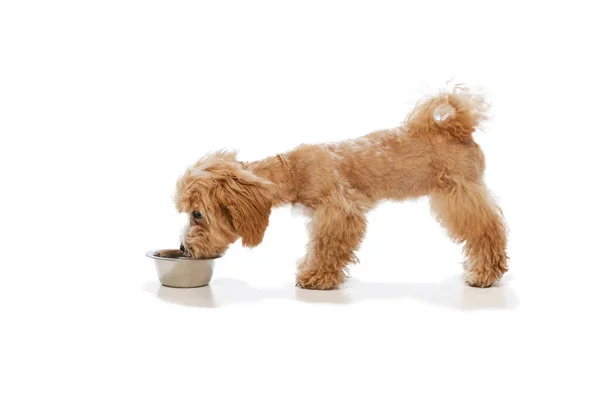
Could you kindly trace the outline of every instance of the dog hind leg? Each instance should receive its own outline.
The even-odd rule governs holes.
[[[466,281],[472,286],[481,287],[489,287],[507,271],[507,257],[506,253],[507,235],[501,211],[489,194],[487,188],[481,183],[457,182],[445,189],[436,189],[431,195],[430,202],[431,208],[438,220],[448,231],[451,238],[458,243],[464,243],[464,252],[466,257],[465,270]]]

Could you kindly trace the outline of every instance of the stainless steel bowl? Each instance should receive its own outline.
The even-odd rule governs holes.
[[[154,260],[159,279],[162,285],[170,287],[181,288],[188,288],[199,287],[208,285],[212,277],[213,272],[213,268],[216,258],[194,259],[184,257],[180,250],[153,250],[145,254]]]

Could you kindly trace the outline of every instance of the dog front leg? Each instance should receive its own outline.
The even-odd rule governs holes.
[[[354,252],[359,248],[366,230],[366,219],[364,215],[356,213],[347,213],[341,208],[328,206],[316,209],[309,225],[310,237],[307,254],[300,263],[297,275],[297,285],[302,288],[324,290],[336,288],[346,280],[348,264],[358,262]]]

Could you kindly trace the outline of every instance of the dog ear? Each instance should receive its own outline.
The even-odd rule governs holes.
[[[271,211],[272,203],[269,183],[258,178],[248,171],[243,171],[243,174],[236,174],[222,181],[216,190],[217,201],[225,207],[231,216],[232,222],[235,229],[242,238],[242,244],[246,247],[254,247],[261,243],[268,224]]]

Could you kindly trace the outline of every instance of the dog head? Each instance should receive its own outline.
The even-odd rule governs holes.
[[[243,246],[252,247],[260,244],[267,226],[272,205],[272,196],[273,184],[244,169],[236,159],[236,154],[229,152],[218,152],[207,155],[186,171],[177,183],[175,201],[178,212],[189,214],[189,223],[182,238],[182,246],[186,254],[194,258],[212,257],[222,255],[231,244],[241,237]]]

